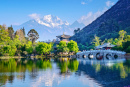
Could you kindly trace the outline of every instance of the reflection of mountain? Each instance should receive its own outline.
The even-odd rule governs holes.
[[[125,86],[129,85],[130,81],[130,61],[126,61],[125,63],[116,63],[111,66],[107,67],[105,63],[100,64],[99,62],[98,64],[86,63],[80,62],[74,59],[67,58],[54,59],[56,60],[50,59],[31,59],[27,58],[29,59],[14,59],[4,60],[0,60],[0,86],[7,86],[7,87],[11,85],[13,87],[18,87],[20,83],[20,86],[37,87],[53,86],[60,87],[73,87],[77,86],[86,87],[86,86],[93,87],[99,86],[116,87]]]
[[[98,83],[99,83],[105,87],[121,87],[129,85],[130,81],[130,75],[129,68],[130,67],[126,66],[127,61],[126,63],[119,63],[115,64],[112,66],[111,67],[98,64],[92,64],[94,65],[88,64],[86,64],[80,63],[78,69],[78,73],[84,72],[84,74],[89,76],[89,77],[93,79]]]
[[[53,69],[51,70],[47,70],[43,72],[41,72],[43,71],[39,72],[40,77],[39,75],[36,80],[31,84],[31,87],[36,87],[41,86],[39,87],[43,86],[44,83],[44,86],[49,86],[50,87],[59,85],[63,80],[69,78],[69,75],[68,75],[64,77],[65,76],[61,76],[57,73],[59,73],[59,71],[56,67],[56,64],[53,64]]]

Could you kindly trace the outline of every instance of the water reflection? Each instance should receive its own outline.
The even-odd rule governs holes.
[[[121,62],[121,61],[114,63],[107,61],[109,62],[104,61],[106,62],[99,62],[98,60],[98,63],[91,63],[87,61],[85,63],[84,59],[82,62],[81,60],[78,68],[78,71],[79,73],[84,72],[85,75],[89,75],[90,77],[91,78],[92,78],[103,86],[108,87],[116,87],[129,86],[130,80],[130,60],[124,61]],[[92,60],[91,62],[93,62]]]
[[[130,60],[117,62],[99,62],[99,61],[95,63],[96,62],[92,61],[79,60],[67,58],[51,59],[52,58],[44,59],[37,59],[33,58],[35,59],[16,59],[0,60],[0,86],[4,86],[2,85],[9,86],[19,86],[19,85],[32,87],[43,86],[57,86],[61,87],[72,86],[80,86],[87,87],[91,86],[92,87],[103,86],[107,87],[114,86],[118,87],[123,86],[128,86],[130,82]]]
[[[61,73],[69,73],[69,71],[74,72],[78,70],[78,68],[79,62],[75,59],[69,59],[69,60],[66,58],[64,58],[64,59],[60,59],[57,60],[57,64],[61,71]],[[67,61],[63,60],[66,59],[66,60]]]

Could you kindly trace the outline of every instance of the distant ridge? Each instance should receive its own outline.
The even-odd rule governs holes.
[[[87,41],[90,45],[90,43],[94,37],[95,34],[100,37],[101,37],[102,41],[103,40],[106,38],[114,38],[118,36],[119,29],[120,30],[124,30],[128,32],[126,33],[130,33],[130,0],[119,0],[117,3],[108,10],[102,15],[99,17],[94,21],[90,24],[82,29],[79,33],[77,33],[73,36],[70,38],[78,42],[79,43],[85,44]]]

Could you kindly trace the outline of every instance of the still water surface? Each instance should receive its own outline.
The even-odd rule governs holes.
[[[4,60],[0,60],[0,86],[5,87],[53,87],[51,86],[56,87],[130,87],[130,60],[128,60],[116,63],[103,62],[101,63],[91,63],[87,61],[83,60],[84,61],[80,60],[65,58],[53,59],[50,58],[46,59],[14,59]]]

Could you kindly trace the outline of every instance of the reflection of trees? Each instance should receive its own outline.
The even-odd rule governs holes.
[[[38,60],[36,63],[37,67],[39,67],[39,69],[45,69],[50,68],[51,70],[52,67],[51,62],[48,60],[43,60],[45,61],[41,60]]]
[[[76,60],[70,60],[70,62],[68,66],[69,69],[73,72],[77,71],[78,69],[79,62]]]
[[[6,61],[4,60],[0,61],[0,67],[1,65],[0,69],[0,72],[12,72],[16,71],[17,61],[16,63],[15,59],[11,59],[7,60]]]
[[[58,66],[60,67],[61,73],[64,73],[68,71],[68,67],[69,61],[60,61],[62,62],[58,62]]]
[[[105,71],[113,70],[111,71],[115,72],[113,71],[118,71],[120,74],[121,79],[122,78],[126,78],[130,72],[130,60],[127,60],[125,63],[121,62],[122,63],[117,63],[111,66],[103,66],[102,64],[102,66],[99,64],[94,64],[93,66],[96,72],[100,72],[101,69],[105,69]]]
[[[101,68],[101,65],[100,64],[96,64],[94,65],[96,72],[99,72]]]
[[[125,78],[129,75],[127,74],[130,73],[129,69],[130,71],[130,67],[129,67],[125,65],[127,63],[119,63],[117,64],[116,64],[113,66],[115,69],[120,71],[120,76],[121,78]]]
[[[43,59],[37,60],[26,60],[28,59],[20,60],[20,61],[16,59],[10,59],[6,60],[0,60],[0,74],[1,72],[0,81],[0,86],[5,85],[8,80],[10,84],[11,83],[12,83],[14,79],[14,77],[13,73],[16,72],[22,72],[22,74],[20,75],[15,76],[19,79],[25,79],[25,71],[28,70],[31,74],[30,76],[33,78],[37,76],[37,71],[40,69],[44,69],[46,70],[47,68],[51,69],[52,67],[51,62],[48,60],[41,60]],[[7,73],[10,72],[10,74],[4,74]]]
[[[73,72],[77,71],[78,69],[79,62],[76,60],[68,60],[66,61],[58,61],[57,65],[58,65],[61,71],[61,73],[65,73],[69,71],[68,70],[72,71]]]

